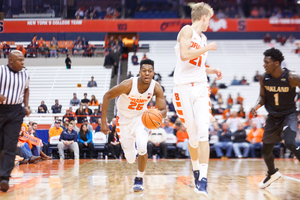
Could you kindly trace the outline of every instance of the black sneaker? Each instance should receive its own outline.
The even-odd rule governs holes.
[[[198,170],[194,170],[196,171],[193,171],[194,176],[195,180],[194,179],[195,183],[195,187],[197,184],[197,180],[198,180],[200,175],[200,171]]]
[[[266,178],[259,184],[259,187],[262,189],[264,189],[271,185],[271,183],[272,183],[280,178],[282,177],[280,176],[282,176],[280,172],[279,173],[277,167],[275,170],[275,173],[271,174],[268,173]]]
[[[143,191],[143,178],[139,177],[136,177],[134,181],[134,185],[133,188],[134,192],[138,192]]]

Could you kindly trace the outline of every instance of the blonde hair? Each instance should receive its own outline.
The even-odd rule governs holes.
[[[192,22],[197,21],[195,20],[200,20],[204,15],[208,15],[213,16],[214,14],[214,12],[210,5],[207,4],[203,2],[199,3],[197,3],[193,5],[191,13]]]

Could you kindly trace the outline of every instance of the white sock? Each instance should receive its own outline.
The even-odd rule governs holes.
[[[143,178],[145,172],[140,172],[138,169],[137,172],[137,177],[139,177]]]
[[[198,170],[199,170],[199,162],[197,158],[197,160],[193,160],[191,159],[193,171]]]
[[[204,163],[201,163],[199,169],[200,167],[200,173],[199,180],[201,180],[204,176],[204,178],[208,178],[207,177],[208,164]]]

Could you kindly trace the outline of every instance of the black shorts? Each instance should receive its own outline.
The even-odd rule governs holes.
[[[280,142],[282,139],[282,135],[284,127],[289,126],[292,131],[297,132],[297,114],[294,112],[292,113],[279,118],[268,115],[267,119],[266,120],[266,124],[264,128],[263,141],[266,144],[270,144]]]

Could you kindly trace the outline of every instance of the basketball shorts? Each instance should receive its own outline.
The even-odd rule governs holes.
[[[189,136],[189,141],[191,146],[195,148],[198,144],[199,141],[208,141],[209,134],[208,132],[210,120],[212,116],[210,108],[210,100],[209,96],[210,96],[209,88],[206,83],[189,83],[191,84],[180,85],[176,85],[173,90],[173,103],[179,117],[184,124],[187,129],[187,132]],[[197,142],[197,145],[194,144]]]
[[[291,130],[295,132],[297,132],[297,115],[294,111],[293,113],[286,115],[282,117],[276,117],[269,115],[268,116],[266,120],[266,124],[264,128],[263,141],[266,144],[273,144],[281,141],[282,139],[283,130],[287,127],[290,127]]]
[[[117,120],[117,131],[120,136],[120,140],[122,148],[125,154],[125,156],[129,154],[135,154],[136,157],[136,146],[138,151],[139,155],[145,155],[147,152],[147,146],[149,134],[150,130],[146,128],[143,124],[140,116],[132,118],[128,118],[118,113]]]

